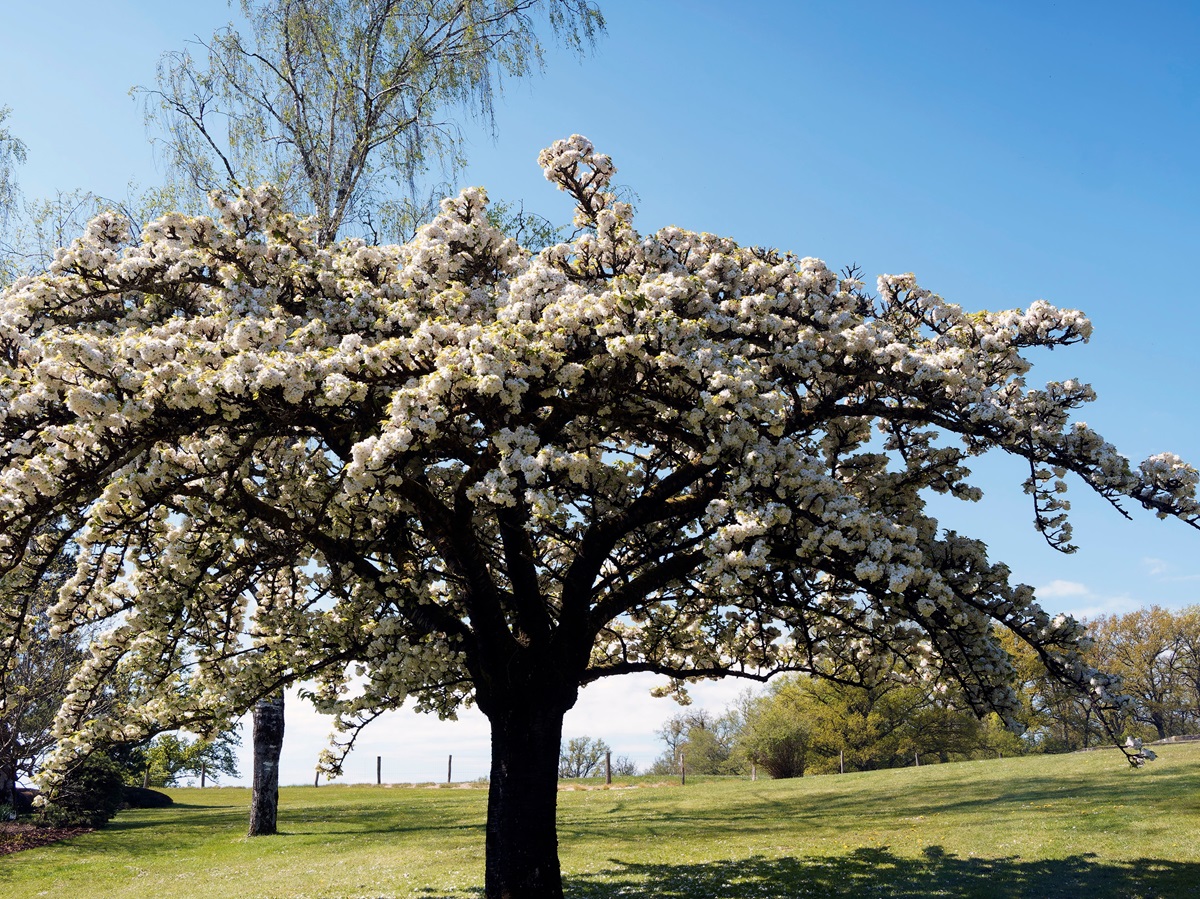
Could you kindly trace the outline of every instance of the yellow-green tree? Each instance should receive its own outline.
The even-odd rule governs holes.
[[[1189,660],[1193,666],[1195,659],[1188,647],[1200,644],[1194,632],[1185,638],[1187,627],[1194,627],[1197,620],[1195,610],[1178,613],[1156,606],[1120,615],[1101,616],[1090,623],[1089,630],[1095,642],[1093,651],[1095,662],[1122,679],[1123,691],[1134,699],[1133,721],[1149,730],[1147,735],[1159,739],[1194,731],[1199,720],[1194,683],[1199,679],[1194,668],[1189,671]]]

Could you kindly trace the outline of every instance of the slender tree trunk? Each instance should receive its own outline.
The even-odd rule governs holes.
[[[15,809],[16,803],[16,782],[19,762],[16,756],[18,741],[16,730],[15,719],[6,719],[0,714],[0,806],[6,805]]]
[[[0,765],[0,806],[6,806],[15,810],[17,802],[16,797],[16,765],[5,763]]]
[[[509,703],[501,710],[493,709],[489,715],[492,731],[492,757],[486,837],[486,861],[485,890],[487,899],[560,899],[563,895],[556,830],[557,773],[564,710],[532,703]]]
[[[256,703],[253,712],[253,784],[248,835],[253,836],[276,834],[277,830],[279,763],[284,733],[284,694],[282,690]]]

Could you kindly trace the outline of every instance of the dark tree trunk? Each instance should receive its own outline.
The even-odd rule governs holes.
[[[16,807],[16,782],[19,764],[17,756],[18,736],[17,738],[15,719],[0,717],[0,806]]]
[[[282,690],[257,702],[253,710],[253,783],[248,836],[271,835],[277,832],[278,789],[279,783],[279,763],[284,733],[284,694]]]
[[[1153,725],[1156,731],[1158,740],[1162,740],[1166,738],[1168,734],[1165,716],[1160,713],[1154,713],[1151,717]]]
[[[15,810],[17,805],[16,792],[16,765],[0,764],[0,806],[6,806],[10,809]]]
[[[486,837],[486,864],[485,887],[487,899],[559,899],[563,896],[556,830],[557,773],[564,709],[541,706],[535,701],[525,704],[512,703],[489,714],[492,731],[492,757]]]

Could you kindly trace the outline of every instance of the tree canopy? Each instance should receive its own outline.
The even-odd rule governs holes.
[[[1046,614],[980,542],[941,527],[924,509],[927,490],[974,500],[968,460],[992,448],[1026,458],[1036,523],[1052,547],[1070,550],[1064,477],[1073,475],[1118,507],[1126,500],[1197,526],[1196,469],[1166,453],[1135,466],[1071,414],[1094,394],[1075,380],[1030,387],[1025,349],[1077,344],[1091,333],[1085,315],[1038,301],[1025,310],[967,313],[903,275],[881,276],[874,296],[850,273],[840,277],[820,262],[671,226],[644,236],[609,189],[614,163],[577,135],[542,152],[545,176],[576,201],[577,237],[531,254],[488,222],[484,190],[465,189],[405,246],[320,241],[320,224],[282,212],[278,195],[264,189],[217,201],[217,220],[172,213],[151,223],[131,248],[116,217],[98,217],[43,277],[20,279],[0,299],[0,560],[14,586],[44,561],[37,526],[69,510],[81,516],[78,569],[53,612],[60,628],[105,622],[60,714],[59,765],[97,742],[228,719],[291,679],[315,679],[317,701],[353,722],[405,701],[443,714],[474,701],[493,728],[487,895],[560,896],[552,809],[563,716],[586,683],[631,672],[658,672],[680,691],[686,678],[806,672],[850,684],[890,677],[951,680],[974,709],[1014,717],[1013,668],[991,625],[1001,621],[1061,678],[1101,703],[1117,701],[1107,677],[1083,663],[1076,621]],[[138,706],[92,715],[91,700],[108,676],[136,669],[146,687]],[[29,607],[19,590],[3,595],[0,669],[20,644]]]

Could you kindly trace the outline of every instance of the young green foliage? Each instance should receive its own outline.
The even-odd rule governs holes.
[[[317,242],[329,243],[349,220],[370,233],[394,235],[410,231],[418,202],[416,180],[436,160],[455,167],[463,144],[453,110],[463,108],[490,117],[493,99],[506,77],[523,77],[540,66],[543,48],[534,26],[544,14],[557,37],[579,52],[592,44],[605,22],[593,0],[344,0],[336,4],[313,0],[241,0],[248,27],[244,33],[229,25],[200,46],[199,60],[187,52],[166,53],[160,62],[157,89],[148,91],[147,121],[167,134],[163,143],[172,172],[199,192],[253,187],[264,181],[280,186],[288,209],[313,215]]]

